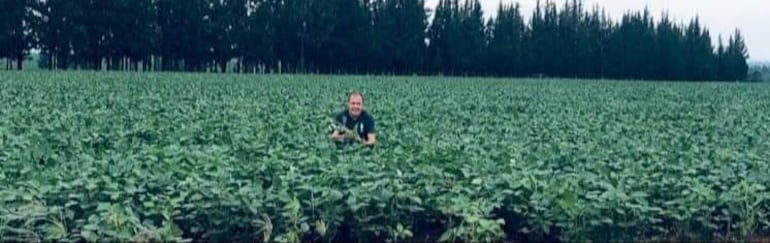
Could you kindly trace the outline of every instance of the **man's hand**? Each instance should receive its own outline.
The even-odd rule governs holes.
[[[331,139],[337,141],[343,141],[347,139],[354,139],[356,135],[349,131],[345,131],[344,133],[340,133],[339,131],[334,131],[332,135],[331,134]]]
[[[334,131],[332,135],[331,134],[331,139],[337,141],[342,141],[346,138],[345,134],[341,134],[337,131]]]
[[[335,131],[335,133],[334,131],[330,137],[332,140],[336,141],[340,141],[342,138],[342,136]]]
[[[367,139],[364,141],[363,141],[366,146],[374,146],[372,145],[376,144],[376,138],[375,134],[371,133],[367,135]]]

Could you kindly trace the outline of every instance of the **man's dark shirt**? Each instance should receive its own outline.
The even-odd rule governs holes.
[[[375,122],[373,117],[366,111],[362,111],[360,115],[357,119],[353,119],[349,114],[348,109],[339,113],[335,116],[335,120],[351,130],[354,130],[363,140],[367,141],[367,134],[372,133],[376,133]]]

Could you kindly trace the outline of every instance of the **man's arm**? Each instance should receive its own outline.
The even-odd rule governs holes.
[[[333,129],[331,133],[330,138],[335,141],[341,141],[345,139],[345,134],[341,133],[337,130],[335,129]],[[341,114],[335,114],[334,117],[334,121],[341,123]]]
[[[375,144],[376,144],[377,140],[376,139],[376,133],[375,122],[373,117],[370,117],[366,123],[367,131],[366,139],[364,142],[365,145],[371,146]]]
[[[330,137],[332,140],[339,141],[343,139],[344,138],[343,135],[338,132],[339,131],[334,130],[331,135]]]
[[[344,133],[334,130],[336,131],[333,131],[330,137],[331,139],[340,141],[346,139],[354,138],[355,135],[350,133]]]
[[[369,133],[368,132],[366,141],[364,141],[364,144],[370,146],[376,144],[376,134],[374,133]]]

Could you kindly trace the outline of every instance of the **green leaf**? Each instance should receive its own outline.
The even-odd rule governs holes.
[[[409,198],[411,202],[418,204],[416,205],[421,205],[423,204],[421,199],[419,197],[415,196],[410,196]]]
[[[335,201],[339,200],[343,198],[343,194],[339,190],[335,190],[333,189],[331,190],[330,191],[330,200]]]
[[[113,206],[109,203],[103,202],[99,202],[97,205],[97,211],[106,211]]]
[[[147,208],[154,208],[155,206],[155,204],[151,201],[145,201],[144,203],[143,201],[143,206]]]
[[[451,230],[447,230],[439,237],[437,241],[440,242],[448,242],[452,237],[454,232]]]
[[[88,242],[97,242],[99,237],[93,232],[90,230],[85,230],[81,231],[81,236]]]
[[[74,206],[79,204],[78,203],[77,201],[71,201],[73,200],[69,201],[65,204],[66,209],[67,208]]]

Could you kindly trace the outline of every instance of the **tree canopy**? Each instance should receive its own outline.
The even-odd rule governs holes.
[[[48,0],[0,0],[0,57],[9,60],[8,68],[22,69],[22,61],[34,48],[41,51],[40,66],[50,69],[240,72],[247,73],[279,72],[290,73],[466,75],[509,77],[543,76],[547,77],[684,80],[746,80],[748,72],[748,49],[739,29],[724,39],[712,40],[709,30],[697,18],[680,22],[666,14],[656,21],[647,9],[627,12],[616,22],[599,6],[585,6],[580,0],[571,0],[560,6],[550,1],[538,2],[530,18],[525,19],[518,4],[501,4],[493,17],[485,19],[479,0],[440,0],[434,8],[426,8],[423,0]]]

